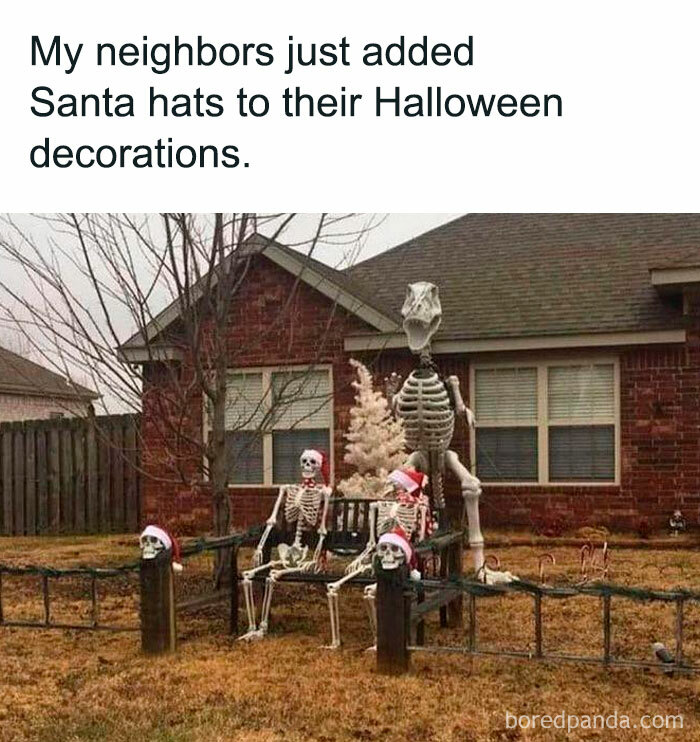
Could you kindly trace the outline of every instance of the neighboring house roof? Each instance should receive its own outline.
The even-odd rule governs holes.
[[[683,327],[682,313],[671,303],[662,300],[650,281],[651,268],[700,264],[700,214],[468,214],[348,269],[348,276],[374,294],[377,300],[397,312],[403,301],[405,284],[420,280],[431,281],[439,287],[444,317],[436,338],[440,340],[502,338],[590,333],[648,331]]]
[[[99,394],[68,379],[30,360],[8,350],[0,347],[0,394],[18,394],[47,397],[65,400],[70,399],[76,399],[88,401],[99,398]]]

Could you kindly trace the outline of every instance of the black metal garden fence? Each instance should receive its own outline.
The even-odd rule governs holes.
[[[594,664],[608,666],[663,669],[669,671],[688,673],[700,672],[700,664],[688,662],[684,657],[685,607],[688,603],[700,603],[700,592],[683,589],[667,590],[653,590],[598,581],[566,586],[550,586],[522,580],[496,585],[488,585],[474,579],[452,579],[411,581],[380,573],[377,582],[387,584],[377,594],[378,630],[378,662],[388,673],[397,674],[408,670],[410,652],[457,653],[474,656],[509,657],[532,660]],[[672,662],[656,662],[616,657],[611,650],[613,599],[624,599],[645,602],[671,604],[675,606],[675,651]],[[577,596],[596,599],[601,603],[601,634],[604,652],[599,656],[544,652],[543,601],[569,598]],[[477,600],[492,599],[515,594],[532,596],[533,605],[533,651],[523,651],[489,648],[478,645]],[[457,595],[467,596],[466,640],[464,644],[452,646],[426,645],[419,627],[442,595],[447,598]],[[382,616],[390,617],[400,613],[404,619],[382,621]],[[429,596],[422,602],[416,601],[416,594]],[[412,644],[410,636],[414,633],[418,638]]]

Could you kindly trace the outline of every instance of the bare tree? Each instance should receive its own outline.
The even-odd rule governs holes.
[[[129,363],[119,351],[130,326],[133,343],[141,348],[141,362],[158,369],[160,380],[156,402],[163,414],[154,416],[175,481],[195,487],[208,480],[214,504],[214,529],[217,535],[227,534],[232,526],[228,491],[230,467],[226,449],[228,382],[233,356],[228,330],[232,307],[246,282],[252,260],[280,241],[292,245],[310,266],[320,245],[333,245],[343,267],[352,264],[374,219],[352,215],[315,215],[241,213],[204,215],[169,213],[154,216],[69,214],[39,218],[40,238],[22,221],[6,217],[0,240],[0,258],[11,270],[0,273],[0,320],[10,323],[39,360],[72,379],[78,371],[89,376],[91,385],[103,394],[104,406],[139,411],[143,396],[152,391],[139,366]],[[275,397],[275,404],[254,412],[257,425],[263,430],[279,412],[275,405],[287,405],[305,390],[296,378]],[[207,437],[191,425],[192,404],[202,399],[209,418]],[[270,318],[266,332],[272,333],[293,308],[294,290]],[[328,328],[337,310],[335,304],[329,309]],[[318,354],[323,352],[324,338],[318,338]]]

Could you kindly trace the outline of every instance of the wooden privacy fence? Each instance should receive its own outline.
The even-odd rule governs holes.
[[[77,534],[135,531],[138,527],[140,499],[139,482],[138,415],[110,415],[84,418],[40,420],[0,424],[0,527],[3,535]]]

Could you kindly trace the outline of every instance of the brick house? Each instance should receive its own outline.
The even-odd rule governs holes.
[[[232,408],[244,417],[271,390],[303,369],[325,403],[313,409],[296,402],[263,433],[252,423],[231,431],[229,447],[239,464],[232,466],[230,490],[236,524],[259,522],[268,515],[279,483],[296,480],[296,457],[309,444],[329,448],[334,481],[349,473],[343,462],[343,437],[353,399],[349,358],[358,356],[381,378],[394,369],[405,376],[413,362],[400,327],[400,309],[406,283],[424,279],[439,285],[444,319],[432,346],[441,373],[456,373],[478,421],[473,436],[460,424],[453,444],[483,482],[482,515],[485,524],[530,526],[555,513],[573,524],[605,524],[617,528],[634,527],[641,517],[660,527],[677,506],[693,524],[700,515],[700,215],[515,215],[477,214],[464,216],[341,272],[280,245],[258,239],[246,282],[236,301],[227,332],[231,356]],[[135,336],[120,348],[126,360],[143,364],[143,461],[164,480],[171,457],[157,426],[174,363],[186,378],[190,362],[177,347],[177,310],[172,306],[160,315],[152,333],[158,358]],[[212,514],[205,488],[166,486],[152,478],[143,482],[143,519],[167,522],[185,532],[210,528]],[[185,421],[191,436],[206,436],[204,405],[195,395]]]
[[[87,414],[89,406],[100,396],[96,393],[46,368],[4,348],[0,348],[0,422],[83,416]]]

